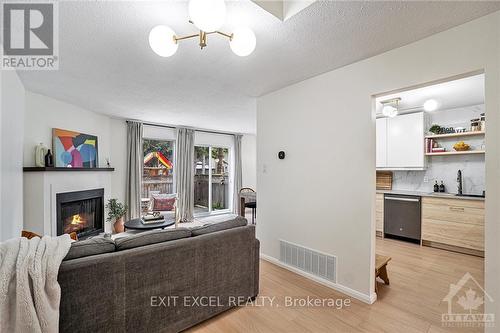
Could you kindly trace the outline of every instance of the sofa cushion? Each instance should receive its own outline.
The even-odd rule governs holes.
[[[146,245],[164,242],[178,239],[191,237],[191,231],[186,228],[178,228],[174,229],[158,230],[153,230],[139,233],[128,237],[123,237],[115,240],[116,250],[119,251],[138,247]]]
[[[202,226],[192,228],[191,231],[193,236],[196,236],[210,233],[228,229],[239,227],[247,225],[247,221],[244,217],[238,216],[236,218],[225,221],[213,223],[206,224]]]
[[[115,251],[115,245],[114,241],[110,238],[106,238],[101,236],[94,237],[79,241],[76,241],[72,243],[69,251],[64,260],[68,260],[100,254],[107,253]]]

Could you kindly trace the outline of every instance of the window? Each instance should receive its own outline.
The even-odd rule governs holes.
[[[143,202],[146,202],[150,197],[151,193],[156,193],[167,194],[174,193],[174,185],[173,181],[174,167],[174,161],[173,163],[175,141],[151,139],[144,138],[143,142],[144,164],[143,168],[142,193]]]
[[[230,209],[230,181],[229,176],[230,164],[229,155],[230,149],[223,147],[201,146],[195,146],[194,173],[194,195],[195,215],[209,214],[218,211],[224,211]]]

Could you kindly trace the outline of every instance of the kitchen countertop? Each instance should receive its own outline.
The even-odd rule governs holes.
[[[445,198],[463,200],[470,200],[483,201],[486,199],[482,197],[474,197],[458,196],[452,193],[445,193],[423,192],[418,191],[396,190],[376,190],[376,193],[384,194],[405,195],[428,197]]]

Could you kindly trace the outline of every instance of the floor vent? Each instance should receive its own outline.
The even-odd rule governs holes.
[[[280,240],[280,261],[288,265],[299,269],[303,271],[330,281],[336,283],[336,256],[327,255],[295,244]]]

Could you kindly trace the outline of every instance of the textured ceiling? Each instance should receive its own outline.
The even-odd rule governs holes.
[[[200,51],[194,39],[182,42],[177,53],[169,58],[162,58],[153,53],[148,44],[148,35],[151,28],[159,24],[168,24],[179,35],[195,33],[194,27],[187,23],[187,3],[182,1],[147,2],[100,1],[60,2],[60,70],[51,72],[20,72],[26,89],[63,100],[105,114],[148,121],[250,133],[256,130],[255,97],[316,75],[412,42],[500,9],[500,2],[394,2],[318,1],[283,23],[249,0],[228,1],[228,18],[223,30],[229,32],[237,25],[248,25],[257,35],[257,48],[253,54],[245,58],[238,57],[232,53],[226,40],[218,36],[210,36],[208,47]]]

